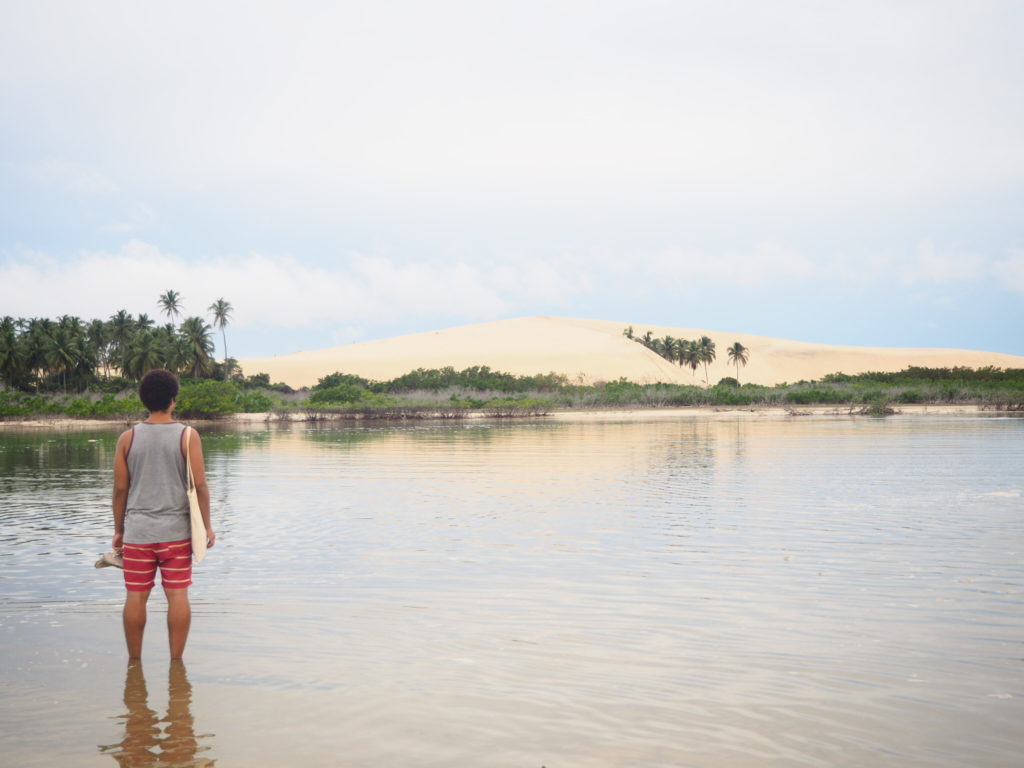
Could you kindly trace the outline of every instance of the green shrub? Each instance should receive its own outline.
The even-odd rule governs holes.
[[[257,391],[243,391],[238,394],[237,402],[242,413],[261,413],[271,411],[281,402],[277,398],[272,398],[263,392]]]
[[[759,401],[763,397],[760,393],[753,391],[745,391],[730,385],[723,386],[719,384],[707,391],[710,400],[709,404],[716,405],[742,406],[751,404]]]
[[[65,398],[51,398],[39,397],[41,404],[41,408],[40,412],[52,415],[59,415],[63,414],[67,401]]]
[[[692,386],[678,387],[668,398],[668,404],[675,406],[691,406],[701,404],[704,396],[703,392],[700,388]]]
[[[268,373],[260,373],[246,377],[241,383],[242,386],[246,388],[265,388],[270,386],[270,378]]]
[[[129,391],[134,391],[137,387],[137,382],[118,376],[114,376],[109,378],[100,377],[90,386],[90,390],[95,392],[117,394]]]
[[[315,400],[312,396],[303,404],[307,409],[315,411],[359,411],[391,408],[400,403],[396,398],[383,394],[352,388],[359,394],[355,399],[343,400]],[[338,388],[332,388],[332,392]]]
[[[24,403],[24,397],[21,393],[11,390],[0,390],[0,417],[12,417],[28,415],[26,407]]]
[[[79,418],[90,417],[94,415],[93,402],[87,397],[79,397],[71,400],[63,405],[63,413],[69,416]]]
[[[344,385],[353,387],[364,390],[368,390],[372,383],[367,379],[354,375],[335,372],[319,379],[316,385],[311,388],[311,392],[326,391]]]
[[[176,413],[183,418],[219,417],[239,412],[238,386],[231,382],[225,382],[208,379],[199,381],[188,380],[183,382],[178,396]]]
[[[869,403],[887,399],[887,391],[876,388],[862,391],[857,397],[857,401],[863,403]]]
[[[839,372],[828,374],[821,378],[821,383],[847,383],[853,381],[855,377]]]
[[[908,389],[900,393],[897,399],[898,402],[902,404],[913,404],[922,402],[923,396],[919,390],[913,389]]]
[[[313,388],[308,401],[312,404],[342,404],[359,402],[365,394],[369,394],[367,390],[353,383],[341,382],[328,387],[321,388],[320,384]]]
[[[872,416],[887,416],[894,412],[885,396],[883,395],[871,399],[861,413]]]
[[[563,375],[554,373],[540,374],[533,376],[517,376],[508,372],[495,371],[486,366],[474,366],[458,371],[450,366],[438,369],[417,369],[387,382],[370,384],[367,389],[395,394],[420,390],[435,391],[456,387],[472,390],[517,393],[536,391],[553,392],[567,385],[567,378]]]
[[[93,415],[100,417],[112,417],[119,416],[128,417],[145,413],[145,407],[139,399],[137,393],[133,392],[123,397],[117,398],[111,394],[106,394],[93,404]]]
[[[785,393],[783,397],[784,402],[791,404],[808,404],[827,403],[832,404],[846,402],[850,398],[844,393],[839,391],[832,387],[810,387],[791,390]]]
[[[963,388],[954,383],[943,383],[938,389],[936,394],[941,401],[954,402],[962,399],[964,392]]]

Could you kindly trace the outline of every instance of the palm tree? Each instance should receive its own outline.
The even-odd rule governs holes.
[[[162,362],[162,358],[157,339],[153,331],[146,329],[140,331],[134,336],[130,345],[127,349],[121,363],[122,373],[140,380],[148,371],[158,368]]]
[[[230,378],[230,370],[227,369],[228,363],[228,354],[226,344],[226,336],[225,329],[228,324],[233,309],[232,305],[223,298],[219,298],[209,307],[209,311],[213,314],[214,326],[221,330],[224,349],[225,371],[226,377]]]
[[[714,361],[716,357],[715,343],[707,336],[702,336],[698,343],[700,362],[705,366],[705,384],[709,385],[708,376],[708,364]]]
[[[52,371],[59,371],[63,390],[66,395],[67,389],[67,373],[77,366],[79,359],[75,335],[69,324],[61,322],[45,340],[44,355],[48,368]]]
[[[66,329],[72,332],[78,332],[82,327],[82,323],[81,319],[75,316],[64,315],[59,318],[57,322],[59,328],[60,327]]]
[[[676,340],[676,356],[675,361],[683,368],[687,363],[688,356],[687,355],[687,351],[690,341],[686,339],[681,338]]]
[[[670,335],[666,335],[661,341],[660,348],[660,352],[661,356],[671,362],[675,361],[678,347],[678,343],[676,339]]]
[[[123,362],[130,349],[131,342],[137,331],[134,317],[123,308],[109,318],[109,333],[111,348],[111,357],[118,362]]]
[[[167,315],[172,322],[181,314],[182,298],[180,294],[173,290],[169,290],[160,296],[158,300],[163,312]]]
[[[13,352],[10,354],[11,374],[19,389],[25,390],[29,388],[35,375],[37,366],[36,361],[39,354],[39,338],[30,333],[31,321],[21,318],[15,321],[16,333],[14,340]]]
[[[28,321],[27,331],[23,336],[25,340],[25,359],[28,370],[41,379],[45,378],[50,371],[51,358],[48,354],[49,341],[56,327],[55,323],[47,318],[33,318]]]
[[[190,347],[188,342],[181,334],[172,334],[166,341],[164,348],[165,362],[165,367],[177,373],[183,371],[188,365],[191,358],[190,351]]]
[[[634,330],[632,324],[623,330],[623,334],[627,339],[634,340]]]
[[[176,372],[176,368],[170,362],[170,351],[174,342],[181,338],[170,323],[155,327],[150,332],[153,337],[154,346],[158,350],[160,359],[160,367]]]
[[[140,314],[136,320],[136,326],[137,330],[145,330],[153,328],[156,322],[146,314]]]
[[[681,359],[687,366],[691,368],[691,374],[695,376],[695,373],[701,361],[700,346],[699,341],[691,340],[687,342],[685,350],[681,355]]]
[[[730,362],[736,366],[737,374],[737,384],[739,381],[739,369],[740,365],[745,366],[749,358],[749,349],[745,347],[738,341],[729,347],[727,351]]]
[[[75,362],[71,371],[76,388],[80,392],[86,389],[95,376],[99,358],[91,346],[87,334],[85,333],[86,327],[82,322],[80,332],[74,335],[74,352]]]
[[[128,341],[136,329],[135,321],[132,315],[125,310],[123,308],[109,318],[111,339],[114,344],[124,343]]]
[[[188,346],[188,368],[190,375],[194,378],[202,376],[208,373],[210,369],[211,356],[214,350],[214,344],[210,336],[211,326],[207,325],[203,319],[198,317],[191,317],[183,321],[180,328],[180,332]]]
[[[110,337],[109,326],[101,320],[95,318],[89,324],[86,330],[86,338],[92,355],[98,364],[103,366],[105,375],[109,377],[109,351]]]
[[[643,335],[640,339],[640,341],[644,346],[648,348],[652,348],[653,342],[653,332],[648,330]]]
[[[5,316],[0,322],[0,377],[7,386],[14,387],[21,371],[22,363],[18,341],[17,324],[11,316]]]

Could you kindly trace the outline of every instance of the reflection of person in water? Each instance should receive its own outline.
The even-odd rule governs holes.
[[[168,686],[168,704],[166,716],[161,721],[148,703],[148,693],[141,662],[133,661],[128,664],[124,692],[124,703],[127,708],[124,739],[116,745],[101,746],[101,751],[110,754],[121,768],[213,768],[215,760],[197,757],[197,753],[207,751],[210,746],[200,746],[195,734],[193,717],[191,712],[192,688],[188,680],[184,664],[178,660],[170,663]]]
[[[104,748],[110,750],[120,747],[120,751],[112,753],[118,764],[126,768],[138,766],[153,766],[159,758],[156,751],[160,741],[160,728],[157,713],[148,707],[148,695],[141,662],[129,662],[124,689],[124,703],[128,710],[125,721],[125,736],[118,746]]]

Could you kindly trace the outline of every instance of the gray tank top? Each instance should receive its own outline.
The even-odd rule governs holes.
[[[187,469],[181,446],[185,425],[177,422],[161,424],[138,423],[133,429],[133,438],[127,457],[130,483],[127,503],[124,542],[138,544],[178,541],[190,538],[191,530],[187,492]]]

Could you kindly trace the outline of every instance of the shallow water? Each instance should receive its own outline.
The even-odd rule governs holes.
[[[153,593],[143,669],[127,670],[120,632],[121,573],[91,565],[109,543],[110,466],[117,430],[0,433],[0,684],[0,750],[9,765],[430,766],[1007,766],[1020,761],[1024,715],[1024,419],[906,415],[887,419],[677,415],[667,418],[412,425],[345,428],[294,425],[203,430],[219,541],[194,576],[192,635],[184,669],[168,664],[162,595]]]

